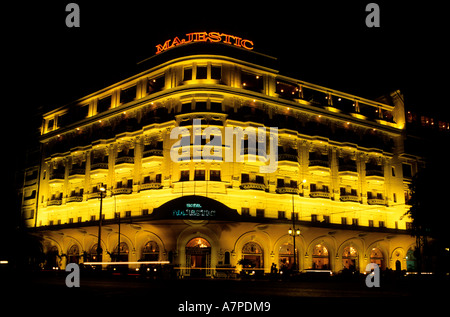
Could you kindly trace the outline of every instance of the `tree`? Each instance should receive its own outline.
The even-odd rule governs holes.
[[[418,172],[414,177],[410,186],[411,194],[411,198],[410,203],[412,207],[406,214],[412,218],[412,233],[416,238],[416,257],[418,261],[418,270],[431,270],[445,272],[450,272],[449,261],[450,236],[448,233],[450,222],[450,209],[449,205],[450,189],[448,183],[450,179],[450,164],[445,152],[436,151],[436,149],[442,149],[442,143],[438,142],[433,142],[432,151],[430,151],[426,160],[425,168]]]

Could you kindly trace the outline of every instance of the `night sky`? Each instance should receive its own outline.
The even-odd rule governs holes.
[[[9,27],[6,32],[8,64],[14,64],[12,78],[23,81],[25,72],[28,88],[20,94],[24,99],[20,106],[32,109],[38,105],[50,108],[60,106],[124,78],[134,71],[136,62],[155,54],[155,46],[175,36],[183,37],[188,32],[217,31],[249,39],[254,42],[254,50],[279,58],[281,73],[300,79],[369,98],[374,98],[398,89],[404,93],[409,108],[448,114],[448,102],[445,98],[448,79],[448,30],[444,8],[431,2],[389,1],[376,1],[380,7],[381,28],[367,28],[365,7],[371,1],[312,1],[313,4],[302,1],[282,1],[188,2],[181,5],[171,1],[156,2],[152,1],[73,1],[79,4],[81,13],[81,28],[67,28],[65,7],[70,1],[17,3],[5,14]]]
[[[314,1],[310,3],[302,1],[230,1],[186,2],[181,5],[173,1],[73,1],[80,6],[81,28],[68,28],[65,24],[66,15],[65,8],[70,1],[17,1],[2,9],[2,46],[4,84],[2,101],[9,123],[15,123],[13,127],[3,124],[3,135],[15,135],[7,140],[10,151],[20,158],[29,134],[19,139],[21,132],[29,133],[33,128],[27,119],[37,108],[50,109],[63,105],[127,77],[135,71],[136,63],[155,54],[155,46],[176,36],[183,37],[189,32],[214,31],[235,35],[254,41],[254,51],[278,57],[281,74],[371,99],[399,89],[404,93],[408,109],[450,118],[448,85],[449,63],[447,8],[442,3],[401,1],[376,1],[380,7],[381,28],[369,28],[365,25],[367,1]]]

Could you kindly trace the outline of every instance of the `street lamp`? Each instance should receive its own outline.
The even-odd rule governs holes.
[[[99,222],[98,235],[97,254],[97,261],[100,262],[102,261],[102,255],[101,241],[101,237],[102,217],[102,207],[103,195],[104,191],[106,194],[106,184],[105,186],[102,182],[99,188],[100,192],[100,203]]]
[[[294,258],[293,264],[293,268],[294,272],[297,268],[296,253],[295,236],[300,236],[301,233],[300,228],[296,228],[295,221],[295,212],[294,197],[294,193],[292,196],[292,223],[293,227],[288,229],[288,234],[293,237],[293,248],[294,248],[293,252]],[[307,183],[306,179],[302,179],[302,195],[303,193],[304,185]]]

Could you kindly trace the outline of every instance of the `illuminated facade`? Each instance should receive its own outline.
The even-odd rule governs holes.
[[[102,201],[102,261],[170,261],[181,275],[220,275],[230,267],[243,268],[238,262],[244,258],[254,271],[269,272],[273,262],[279,267],[292,267],[294,256],[293,238],[287,231],[295,224],[301,231],[295,242],[299,270],[316,269],[338,271],[347,268],[363,272],[368,263],[375,262],[384,268],[407,270],[415,240],[407,233],[409,219],[403,216],[408,209],[407,185],[417,168],[417,158],[403,153],[404,106],[397,94],[389,96],[390,103],[377,102],[284,76],[272,67],[250,60],[255,56],[270,64],[274,59],[230,46],[230,54],[206,53],[184,54],[171,58],[181,47],[157,56],[160,60],[146,70],[67,105],[44,114],[41,129],[42,158],[40,165],[25,171],[22,217],[43,238],[48,267],[65,267],[66,263],[96,261],[101,185],[107,185]],[[173,127],[185,127],[192,133],[193,119],[201,119],[202,129],[213,126],[221,132],[214,136],[226,152],[227,146],[221,138],[226,127],[266,127],[269,140],[271,127],[278,127],[277,168],[274,173],[261,173],[259,168],[265,161],[251,156],[264,156],[264,150],[253,155],[246,139],[243,143],[243,162],[206,161],[193,155],[214,138],[192,140],[186,160],[173,161],[169,153],[178,140],[169,138]],[[211,46],[224,44],[202,43]]]

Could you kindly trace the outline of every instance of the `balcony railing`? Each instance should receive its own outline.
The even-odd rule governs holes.
[[[69,173],[69,176],[80,175],[85,175],[85,168],[73,168],[75,169],[71,169]]]
[[[163,150],[161,149],[149,149],[151,150],[147,150],[143,152],[143,156],[144,158],[154,156],[163,156]]]
[[[295,187],[278,187],[276,190],[277,193],[282,194],[297,194],[299,193],[299,189]]]
[[[375,176],[384,177],[384,173],[383,170],[375,169],[369,169],[371,170],[366,170],[366,176]]]
[[[328,160],[324,161],[326,160],[310,160],[309,162],[309,166],[317,166],[329,168],[329,164]]]
[[[240,186],[241,189],[247,189],[262,190],[266,190],[266,186],[265,184],[250,182],[246,182],[248,183],[242,183]]]
[[[342,195],[340,196],[340,200],[344,202],[359,202],[359,199],[357,195],[353,195],[349,194],[347,195]]]
[[[298,163],[298,159],[297,155],[293,154],[290,154],[284,153],[278,155],[278,161],[287,161],[294,162]]]
[[[331,197],[331,193],[322,191],[313,191],[315,192],[310,192],[310,197],[315,198],[321,198],[330,199]]]
[[[368,204],[371,205],[385,205],[385,201],[384,199],[376,198],[371,198],[367,200]]]
[[[64,172],[55,172],[51,174],[49,179],[52,180],[64,180],[65,177]]]
[[[82,202],[83,200],[83,196],[71,196],[67,198],[67,202],[69,203],[70,202]]]
[[[143,183],[145,184],[141,184],[140,189],[141,190],[158,189],[159,189],[163,187],[161,183]]]
[[[126,194],[131,194],[133,190],[132,188],[125,187],[123,188],[117,188],[113,189],[112,193],[115,195]]]
[[[47,206],[52,206],[61,205],[62,203],[62,199],[52,199],[48,201]]]
[[[127,163],[130,164],[134,164],[134,157],[130,156],[121,156],[123,157],[118,157],[115,159],[115,163],[116,165],[121,164]]]
[[[104,163],[103,162],[99,163],[93,163],[91,166],[91,170],[104,169],[108,170],[108,163]]]

